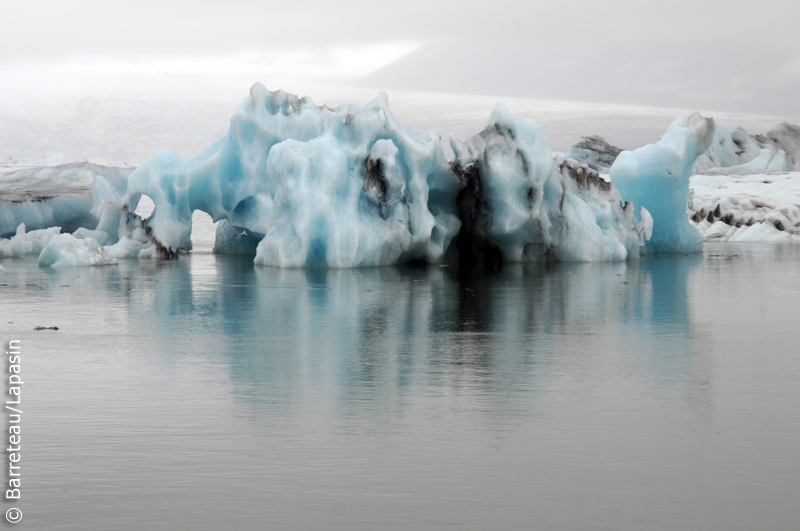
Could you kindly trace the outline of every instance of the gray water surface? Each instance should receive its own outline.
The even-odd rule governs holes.
[[[1,506],[21,508],[23,519],[15,528],[48,530],[231,529],[309,530],[704,529],[796,529],[800,518],[800,246],[708,245],[704,255],[651,258],[615,264],[506,265],[502,270],[461,278],[450,269],[279,270],[252,265],[251,259],[197,253],[169,262],[131,261],[108,267],[41,269],[34,260],[6,259],[0,277],[0,321],[3,341],[22,340],[22,500]],[[35,326],[58,326],[60,330],[34,330]]]

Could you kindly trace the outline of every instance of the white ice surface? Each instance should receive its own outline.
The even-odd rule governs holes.
[[[39,266],[51,267],[93,266],[114,264],[117,260],[106,257],[103,248],[92,238],[79,238],[69,234],[58,234],[51,238],[47,243],[39,256]]]
[[[721,126],[716,127],[714,138],[707,151],[698,157],[694,167],[695,173],[724,175],[743,175],[762,172],[784,172],[800,169],[800,127],[786,123],[782,123],[770,129],[765,135],[750,135],[741,127],[731,130]]]
[[[140,218],[124,215],[124,209],[109,206],[104,209],[100,223],[100,230],[77,229],[74,233],[61,233],[61,227],[53,227],[26,232],[25,223],[19,224],[15,235],[9,239],[0,239],[0,258],[30,255],[38,255],[39,265],[46,267],[90,266],[115,264],[119,258],[150,258],[158,256],[156,246],[142,225]]]
[[[774,174],[763,173],[740,176],[710,175],[694,175],[691,180],[694,195],[688,211],[705,240],[738,241],[800,241],[800,171]]]

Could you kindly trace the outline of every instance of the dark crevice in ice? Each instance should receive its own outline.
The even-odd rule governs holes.
[[[458,263],[460,267],[469,269],[479,266],[489,269],[499,268],[503,261],[503,255],[499,248],[491,244],[487,238],[488,227],[491,222],[491,213],[488,203],[483,196],[483,188],[481,171],[477,163],[473,163],[463,166],[455,162],[451,165],[451,169],[461,181],[463,186],[456,199],[458,216],[461,222],[461,228],[454,241],[458,255]]]
[[[364,162],[365,174],[363,187],[363,191],[370,200],[377,205],[380,214],[383,219],[387,219],[389,214],[389,209],[386,202],[386,198],[389,188],[385,173],[384,166],[382,159],[367,157]]]

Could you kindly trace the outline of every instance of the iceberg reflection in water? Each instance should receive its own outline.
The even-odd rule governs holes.
[[[142,325],[155,331],[152,340],[174,354],[176,343],[186,336],[220,341],[208,354],[227,356],[234,395],[242,398],[245,409],[260,410],[259,403],[292,402],[312,388],[334,402],[350,403],[347,396],[368,397],[401,411],[408,395],[421,387],[465,387],[468,391],[507,394],[534,392],[547,384],[547,372],[566,357],[627,350],[636,356],[667,357],[676,363],[694,358],[697,341],[688,314],[687,277],[702,261],[701,255],[676,258],[658,257],[631,263],[606,264],[506,265],[500,271],[461,278],[448,268],[415,269],[390,267],[349,270],[285,270],[252,266],[247,259],[217,258],[214,268],[204,271],[185,261],[163,265],[170,281],[151,283],[152,294],[143,301],[131,301],[130,311],[141,317]]]
[[[7,259],[2,276],[4,330],[22,340],[26,381],[26,477],[22,509],[32,529],[232,528],[331,529],[516,529],[540,526],[547,529],[784,528],[799,517],[796,506],[800,424],[790,405],[797,404],[800,373],[791,323],[799,307],[796,247],[710,246],[703,256],[651,257],[632,262],[583,264],[508,264],[498,271],[461,277],[448,268],[380,268],[345,270],[284,270],[254,266],[250,258],[193,254],[167,262],[134,261],[107,268],[40,269],[32,259]],[[59,331],[32,331],[36,325],[59,326]]]

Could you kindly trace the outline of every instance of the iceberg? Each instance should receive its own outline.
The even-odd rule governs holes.
[[[366,105],[353,104],[330,109],[281,91],[271,92],[258,83],[231,120],[230,133],[194,160],[184,161],[174,154],[157,154],[131,174],[123,202],[134,202],[146,194],[156,206],[147,223],[158,243],[172,253],[190,239],[192,211],[200,209],[219,222],[214,253],[255,254],[255,263],[280,267],[358,267],[414,262],[437,263],[456,260],[464,262],[557,260],[578,261],[619,260],[637,256],[652,227],[646,210],[638,220],[633,214],[633,204],[623,202],[614,185],[574,159],[556,164],[546,139],[533,121],[514,118],[501,104],[495,109],[486,130],[465,142],[450,141],[457,158],[451,163],[445,159],[438,134],[409,131],[392,115],[385,93]],[[608,152],[601,159],[609,164]]]
[[[715,135],[715,121],[711,118],[704,118],[698,112],[690,115],[679,117],[672,123],[659,141],[632,151],[623,151],[615,160],[609,171],[609,177],[617,186],[623,199],[634,202],[636,210],[647,209],[653,220],[652,236],[646,246],[646,252],[697,252],[702,249],[703,240],[699,232],[689,221],[687,214],[690,180],[696,159],[708,149]]]
[[[258,244],[263,239],[263,235],[257,235],[250,232],[245,229],[238,228],[229,223],[225,220],[221,220],[217,225],[214,248],[212,252],[216,254],[247,255],[256,256]]]
[[[767,132],[766,136],[754,135],[755,140],[764,147],[769,148],[777,152],[783,151],[788,159],[794,163],[793,170],[800,170],[800,127],[784,122]]]
[[[120,258],[155,256],[159,249],[144,221],[131,213],[137,206],[138,198],[127,203],[121,201],[126,191],[128,179],[134,168],[116,167],[87,163],[75,163],[56,166],[14,169],[0,177],[0,233],[10,239],[0,238],[0,257],[37,255],[40,265],[49,267],[103,265],[114,264]]]
[[[552,260],[579,261],[621,260],[639,256],[639,248],[650,234],[649,218],[644,210],[642,223],[633,216],[633,204],[623,202],[615,186],[592,169],[572,159],[565,159],[559,166],[551,153],[547,139],[533,120],[515,117],[499,102],[491,115],[489,123],[483,131],[464,142],[451,138],[451,146],[455,154],[452,170],[462,181],[463,188],[457,198],[459,217],[464,224],[456,242],[460,258],[491,263],[506,260],[515,262]]]
[[[60,227],[27,231],[24,222],[19,225],[15,235],[9,239],[0,239],[0,257],[18,257],[28,255],[37,255],[39,265],[50,267],[108,265],[117,263],[118,258],[152,258],[165,255],[153,239],[150,230],[141,218],[114,204],[107,203],[100,209],[101,215],[97,230],[91,230],[81,227],[71,233],[62,233]]]
[[[269,92],[258,82],[231,120],[230,133],[197,158],[187,162],[174,154],[157,154],[130,175],[122,202],[135,203],[142,194],[149,196],[156,206],[147,223],[157,241],[171,253],[190,241],[192,211],[198,209],[208,213],[214,221],[224,220],[237,230],[258,239],[255,263],[280,267],[353,267],[383,265],[416,260],[439,263],[460,226],[454,210],[459,181],[449,170],[437,135],[430,132],[410,132],[391,114],[385,93],[366,105],[352,104],[333,109],[315,106],[310,98],[299,98],[283,91]],[[221,241],[217,251],[227,248]]]
[[[12,171],[0,177],[0,225],[0,255],[37,254],[42,266],[104,265],[128,258],[169,257],[191,248],[192,213],[207,212],[217,224],[214,253],[251,255],[256,264],[287,268],[313,267],[336,268],[415,263],[448,263],[496,265],[504,261],[601,261],[637,258],[643,252],[688,252],[701,250],[702,238],[688,220],[689,178],[700,156],[716,139],[714,121],[695,114],[675,120],[659,143],[624,152],[597,136],[585,137],[565,154],[552,154],[547,139],[533,120],[514,116],[499,102],[483,131],[463,141],[450,137],[454,159],[446,159],[438,133],[409,130],[391,113],[385,92],[368,103],[330,108],[282,91],[271,92],[258,82],[231,119],[228,134],[190,161],[172,153],[157,153],[136,169],[107,167],[87,163]],[[767,148],[748,135],[748,155],[733,155],[724,132],[716,135],[724,141],[702,163],[748,164]],[[787,126],[768,143],[784,146],[783,156],[777,150],[770,161],[793,161],[793,129]],[[154,210],[146,220],[133,213],[143,195],[153,200]]]
[[[117,262],[113,259],[107,258],[102,247],[93,238],[80,238],[67,233],[55,235],[49,239],[39,256],[39,266],[59,267],[109,265]]]

